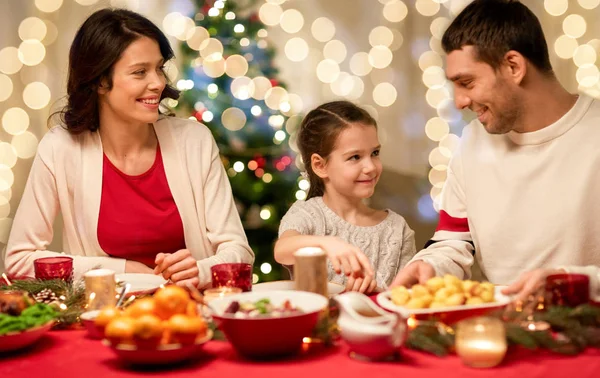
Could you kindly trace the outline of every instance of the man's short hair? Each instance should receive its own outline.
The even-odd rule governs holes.
[[[540,22],[531,10],[517,0],[474,0],[455,18],[444,34],[442,40],[443,49],[448,54],[465,46],[473,46],[478,60],[486,63],[496,69],[500,66],[506,53],[512,50],[517,51],[526,58],[540,71],[547,74],[552,74],[552,67],[550,62],[547,43]]]

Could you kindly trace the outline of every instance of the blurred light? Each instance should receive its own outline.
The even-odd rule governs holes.
[[[42,42],[44,45],[48,46],[54,43],[55,41],[58,36],[58,30],[55,24],[48,20],[43,20],[46,26],[46,34]]]
[[[218,88],[217,84],[213,83],[212,83],[207,86],[207,91],[212,94],[214,94],[218,92]]]
[[[289,60],[296,62],[302,61],[308,56],[309,50],[308,45],[304,39],[299,37],[295,37],[287,41],[284,48],[285,54]]]
[[[579,84],[584,87],[591,87],[597,84],[599,80],[600,76],[599,70],[597,66],[593,64],[588,64],[580,66],[576,73],[576,78]]]
[[[433,66],[442,67],[443,61],[442,57],[437,53],[433,51],[427,51],[420,55],[418,62],[420,69],[424,71],[428,68]]]
[[[15,149],[11,144],[4,142],[0,142],[0,163],[7,166],[11,168],[15,165],[18,159],[17,153]],[[1,195],[0,198],[4,198]]]
[[[429,171],[428,178],[429,180],[432,185],[432,186],[440,188],[442,187],[447,177],[447,169],[440,170],[433,168]]]
[[[222,58],[223,50],[223,46],[221,42],[217,39],[213,38],[210,38],[203,41],[200,45],[200,55],[204,58],[210,58],[215,59]]]
[[[391,62],[393,58],[393,54],[392,54],[391,50],[384,46],[376,46],[371,48],[369,52],[368,59],[369,57],[369,62],[373,67],[381,69],[387,67]]]
[[[272,268],[270,264],[266,262],[262,264],[261,263],[260,269],[263,274],[269,274],[272,270]],[[269,215],[265,218],[262,217],[262,210],[261,213],[261,218],[265,219],[265,220],[270,218],[270,213],[269,211]],[[263,211],[265,211],[264,209]],[[266,211],[268,211],[267,209]]]
[[[330,59],[334,61],[339,64],[345,60],[347,54],[347,50],[345,44],[338,40],[329,40],[324,47],[323,51],[325,59]]]
[[[426,69],[423,73],[422,79],[425,85],[429,88],[438,88],[444,86],[446,82],[446,78],[444,70],[440,67],[436,66],[431,66]]]
[[[265,40],[261,40],[257,42],[257,47],[262,48],[260,49],[265,49],[267,46],[267,41]]]
[[[245,167],[244,168],[244,163],[240,161],[236,161],[233,165],[233,169],[237,172],[239,173],[243,171]]]
[[[415,4],[415,6],[418,12],[424,16],[432,16],[436,14],[440,9],[440,5],[439,3],[432,0],[417,0]]]
[[[295,196],[297,200],[305,200],[307,197],[307,193],[303,190],[298,190],[297,192],[296,190]]]
[[[166,72],[167,78],[168,78],[170,82],[174,82],[177,78],[179,74],[179,71],[175,63],[172,60],[165,63],[165,67],[164,71]]]
[[[573,38],[578,38],[584,35],[587,27],[585,19],[581,16],[576,14],[571,14],[564,19],[563,24],[563,30],[565,34]]]
[[[5,198],[1,196],[0,197],[0,219],[3,219],[9,216],[10,212],[10,205],[9,201]],[[1,234],[4,231],[0,231]]]
[[[395,29],[391,29],[392,32],[394,36],[393,40],[390,46],[389,45],[390,50],[395,51],[399,49],[403,44],[404,39],[402,35],[399,31]]]
[[[579,4],[582,8],[590,10],[595,8],[599,6],[597,5],[600,5],[600,0],[578,0]]]
[[[289,102],[282,102],[280,105],[279,110],[285,113],[289,112],[291,110],[291,106]]]
[[[0,102],[2,102],[6,100],[12,95],[13,89],[13,84],[11,78],[3,74],[0,74]]]
[[[390,1],[384,5],[383,11],[383,15],[385,19],[391,22],[400,22],[406,17],[408,13],[408,9],[406,5],[401,1]]]
[[[258,105],[253,105],[251,109],[251,114],[253,114],[255,116],[260,116],[262,113],[262,108]]]
[[[546,10],[550,15],[555,16],[559,16],[563,14],[567,11],[568,7],[568,0],[544,0],[544,6]]]
[[[63,0],[35,0],[35,6],[41,11],[47,13],[51,13],[56,11],[62,6]]]
[[[232,107],[227,109],[222,113],[221,117],[221,121],[224,127],[229,130],[233,131],[237,131],[241,129],[245,126],[247,120],[244,112],[240,108]]]
[[[352,100],[356,100],[362,96],[364,91],[364,83],[362,79],[356,76],[352,76],[353,84],[352,90],[345,96],[349,99]]]
[[[369,54],[365,52],[359,52],[354,54],[350,60],[350,69],[355,75],[359,76],[363,76],[367,75],[371,72],[372,68],[371,64],[369,62]]]
[[[578,46],[574,53],[573,58],[574,63],[579,67],[588,64],[595,64],[597,57],[597,52],[593,47],[588,44],[585,44]],[[1,84],[0,87],[1,89]],[[1,97],[1,92],[0,95]]]
[[[450,157],[454,154],[458,147],[460,143],[460,137],[454,134],[447,134],[439,143],[440,148],[444,151],[443,148],[444,149],[450,152]]]
[[[12,186],[14,182],[14,176],[12,170],[8,166],[1,164],[0,165],[0,190],[2,191],[9,190]]]
[[[214,7],[219,9],[223,9],[224,7],[224,0],[216,0],[214,3]]]
[[[441,40],[435,37],[432,37],[429,42],[429,45],[430,49],[439,55],[444,55],[445,53],[442,46],[441,41]]]
[[[252,82],[254,90],[251,94],[252,98],[259,100],[264,100],[265,96],[268,91],[272,86],[271,82],[267,78],[263,76],[252,78]]]
[[[304,104],[302,99],[299,95],[295,94],[289,94],[287,103],[290,105],[290,108],[286,113],[288,112],[291,113],[286,115],[291,115],[301,113],[304,109]]]
[[[229,177],[234,177],[238,174],[237,173],[233,168],[229,168],[228,170],[227,168],[227,173]]]
[[[445,17],[439,17],[435,19],[431,22],[430,29],[431,32],[434,37],[441,40],[444,33],[447,28],[450,24],[451,20]]]
[[[199,26],[193,28],[188,31],[187,36],[187,42],[188,46],[194,50],[199,51],[202,43],[206,40],[210,38],[208,31],[204,28]]]
[[[185,24],[183,20],[184,16],[178,12],[170,12],[163,18],[162,25],[165,33],[172,36],[176,36],[181,34],[184,32]]]
[[[341,72],[336,80],[331,84],[331,88],[332,92],[338,96],[342,96],[343,97],[348,95],[352,91],[354,84],[353,76],[345,72]]]
[[[434,141],[439,141],[443,139],[448,134],[450,129],[448,124],[443,118],[435,117],[426,122],[425,128],[425,132],[428,138]]]
[[[571,59],[576,50],[578,46],[577,40],[566,35],[560,35],[555,42],[554,47],[556,53],[560,58],[567,59]]]
[[[246,100],[250,98],[254,89],[253,87],[252,80],[248,77],[243,76],[235,78],[232,82],[230,86],[231,92],[235,98],[242,100]]]
[[[371,30],[369,37],[369,44],[373,47],[380,45],[382,46],[389,47],[392,43],[394,39],[394,35],[392,31],[388,28],[384,26],[378,26]]]
[[[226,13],[225,18],[227,20],[234,20],[236,17],[235,13],[231,11],[230,11]]]
[[[433,206],[432,201],[429,195],[425,194],[426,195],[421,196],[419,200],[417,205],[419,213],[424,220],[431,222],[436,220],[438,216]]]
[[[14,107],[5,111],[2,117],[2,126],[6,132],[12,135],[17,135],[22,133],[26,131],[29,126],[30,122],[29,116],[27,112],[21,108]]]
[[[220,12],[218,8],[213,8],[215,7],[208,9],[208,16],[212,17],[216,17],[219,16]]]
[[[330,59],[323,59],[317,66],[317,76],[319,80],[325,83],[330,83],[334,82],[337,78],[340,72],[339,65],[334,61]]]
[[[36,153],[37,149],[38,141],[37,137],[32,133],[28,131],[21,133],[12,137],[11,143],[15,150],[18,157],[22,159],[27,159],[33,157]]]
[[[23,92],[23,99],[26,105],[32,109],[41,109],[47,106],[51,98],[51,94],[49,89],[44,83],[40,82],[33,82],[26,86]]]
[[[42,62],[46,54],[46,50],[44,45],[39,41],[34,39],[23,41],[20,45],[18,51],[18,56],[20,61],[24,64],[30,66],[34,66]]]
[[[431,167],[446,166],[447,166],[450,160],[450,156],[448,156],[442,153],[439,147],[436,147],[430,152],[428,161]]]
[[[215,54],[203,60],[203,70],[205,74],[209,77],[213,78],[217,78],[221,76],[225,73],[226,67],[225,62],[220,55]]]
[[[261,29],[257,32],[257,36],[261,38],[266,38],[268,35],[268,33],[266,29]]]
[[[262,180],[266,183],[268,183],[272,182],[273,178],[273,177],[270,173],[266,173],[262,176]]]
[[[195,22],[191,18],[183,16],[182,18],[177,21],[179,25],[177,29],[177,34],[174,35],[178,40],[183,41],[187,40],[187,37],[194,32],[195,26]]]
[[[297,32],[301,30],[304,24],[304,19],[302,15],[298,10],[294,9],[288,9],[282,13],[280,20],[280,25],[282,29],[288,33],[292,34]]]
[[[278,4],[266,3],[260,7],[259,12],[259,19],[265,24],[270,26],[274,26],[278,24],[280,20],[281,16],[283,12],[281,7]]]
[[[264,220],[268,220],[271,216],[271,212],[269,209],[263,208],[260,212],[260,218]],[[264,273],[269,273],[263,271],[263,267],[263,266],[268,263],[263,263],[261,266],[261,270]],[[269,267],[270,268],[270,264]],[[270,269],[268,270],[270,271]]]
[[[252,283],[255,284],[259,282],[259,276],[257,274],[253,273],[252,278]]]
[[[212,112],[208,110],[207,110],[202,113],[202,120],[205,122],[210,122],[213,120],[214,116]]]
[[[225,65],[225,71],[230,77],[235,78],[243,76],[247,73],[248,69],[248,63],[244,57],[240,55],[232,55],[227,58]]]
[[[376,104],[383,107],[387,107],[392,105],[396,100],[397,96],[397,92],[395,88],[392,84],[388,83],[380,83],[374,88],[373,93],[373,98]]]
[[[20,38],[24,41],[30,39],[41,41],[45,38],[47,31],[47,27],[45,23],[40,19],[36,17],[28,17],[21,22],[18,28],[18,33]]]
[[[302,190],[308,190],[310,186],[310,184],[308,180],[306,179],[301,179],[298,183],[298,187]]]
[[[288,102],[288,96],[287,91],[283,88],[277,86],[270,89],[266,92],[265,97],[265,103],[270,109],[274,110],[278,110],[281,102]]]
[[[240,24],[236,24],[234,27],[234,32],[237,33],[242,33],[246,30],[245,29],[244,25]]]
[[[443,87],[431,88],[427,90],[426,97],[426,101],[432,108],[436,108],[444,101],[451,98],[450,91],[446,87],[442,86]]]
[[[248,169],[252,170],[253,171],[257,169],[258,167],[258,163],[254,160],[252,160],[248,162]]]
[[[240,45],[244,47],[245,47],[249,46],[250,42],[250,40],[249,39],[244,37],[240,41]]]
[[[86,6],[92,5],[98,2],[100,0],[74,0],[81,5]]]
[[[451,124],[458,122],[462,119],[462,113],[458,110],[456,108],[452,99],[449,99],[444,101],[438,106],[437,111],[439,117],[445,120]]]
[[[275,132],[274,138],[279,141],[284,141],[286,137],[286,135],[285,131],[281,130],[279,130]]]
[[[316,40],[320,42],[326,42],[330,40],[334,37],[336,31],[334,23],[329,19],[325,17],[320,17],[315,20],[312,24],[311,28],[311,32]]]
[[[172,108],[176,107],[178,105],[178,101],[174,99],[170,99],[170,98],[166,100],[167,102],[167,106],[168,106]]]
[[[282,127],[285,120],[284,117],[278,114],[279,115],[271,115],[268,120],[269,125],[274,128],[280,128]],[[280,141],[284,140],[276,137],[275,138],[276,140]],[[285,135],[284,133],[284,137],[285,139]]]

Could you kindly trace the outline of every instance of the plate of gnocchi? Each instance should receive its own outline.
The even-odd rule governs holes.
[[[450,324],[467,317],[483,315],[492,311],[502,308],[511,302],[511,298],[501,293],[502,287],[496,286],[488,282],[480,282],[469,280],[461,280],[455,276],[447,275],[443,277],[435,277],[422,284],[414,285],[410,288],[400,286],[381,293],[377,297],[377,301],[380,306],[392,312],[397,312],[406,317],[411,316],[421,320],[434,319]]]

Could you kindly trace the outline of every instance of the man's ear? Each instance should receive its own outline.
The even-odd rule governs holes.
[[[310,163],[312,168],[313,172],[322,179],[323,179],[329,176],[328,175],[326,171],[327,160],[322,157],[318,154],[314,153],[315,154],[312,154]]]
[[[515,84],[520,85],[524,78],[527,72],[527,59],[523,55],[516,51],[512,50],[505,53],[504,60],[505,72],[508,76]]]

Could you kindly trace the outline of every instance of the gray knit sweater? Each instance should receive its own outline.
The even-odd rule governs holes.
[[[279,235],[288,230],[294,230],[304,235],[335,236],[359,248],[368,257],[374,268],[378,287],[385,289],[391,284],[396,274],[416,253],[414,234],[403,217],[388,209],[388,216],[377,225],[364,227],[358,226],[348,222],[339,216],[324,203],[322,197],[315,197],[305,201],[298,201],[294,203],[282,219],[279,228]],[[331,263],[328,261],[329,281],[345,285],[347,279],[345,275],[336,274]]]

